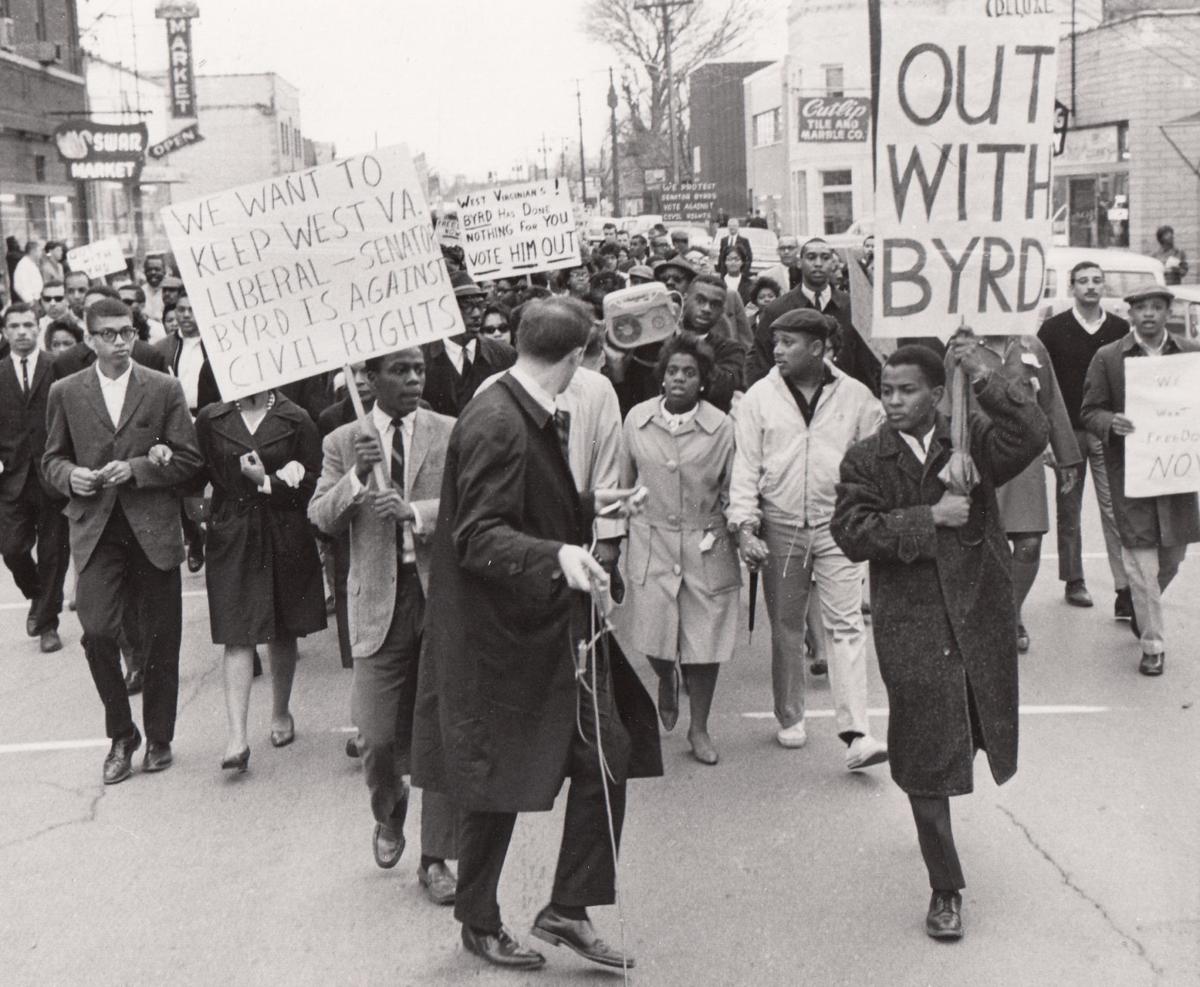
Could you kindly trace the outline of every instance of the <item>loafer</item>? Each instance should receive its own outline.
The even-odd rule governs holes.
[[[425,890],[427,896],[432,903],[439,906],[446,906],[454,904],[456,896],[457,877],[447,864],[442,861],[435,861],[427,867],[418,867],[418,879],[420,884]]]
[[[108,754],[103,762],[103,783],[107,785],[116,784],[125,780],[132,775],[132,757],[141,744],[142,738],[139,730],[134,726],[131,734],[113,740]]]
[[[189,572],[194,574],[199,572],[203,567],[205,563],[205,554],[204,543],[198,540],[188,545],[187,556],[187,567]]]
[[[38,623],[32,613],[27,616],[25,628],[27,637],[36,637],[39,633]]]
[[[1149,676],[1158,676],[1163,674],[1165,662],[1165,653],[1159,653],[1155,654],[1143,654],[1139,666],[1139,672],[1144,675]]]
[[[173,755],[171,746],[168,742],[150,741],[143,762],[143,771],[150,773],[162,771],[168,768],[173,762]]]
[[[777,741],[783,748],[794,749],[802,748],[807,742],[806,723],[802,720],[792,726],[778,730],[776,736]]]
[[[403,834],[402,825],[398,828],[392,825],[376,822],[373,833],[373,853],[376,864],[382,869],[391,869],[397,865],[407,844]]]
[[[828,666],[826,661],[821,659],[814,659],[810,664],[809,669],[810,673],[815,676],[823,676],[827,674],[828,670]]]
[[[925,924],[926,932],[931,938],[950,941],[962,939],[964,933],[961,916],[961,894],[957,892],[933,891]]]
[[[856,737],[851,743],[846,753],[846,763],[847,769],[853,771],[858,770],[887,762],[889,757],[886,745],[869,735]]]
[[[63,646],[62,641],[56,629],[48,629],[40,634],[39,648],[42,653],[53,653],[62,650]]]
[[[1083,580],[1071,580],[1066,583],[1065,596],[1066,601],[1069,605],[1082,608],[1089,608],[1094,606],[1094,602]]]
[[[462,928],[462,942],[467,951],[496,966],[512,969],[538,969],[545,965],[545,958],[541,953],[522,947],[507,929],[502,927],[497,933],[487,933],[475,930],[464,924]]]
[[[142,692],[144,681],[144,671],[139,668],[131,668],[127,673],[125,679],[125,684],[128,695],[135,695]]]
[[[1120,621],[1130,621],[1133,616],[1133,608],[1131,592],[1128,588],[1116,591],[1114,603],[1114,619]]]
[[[360,751],[358,743],[358,737],[352,736],[347,739],[345,746],[345,752],[347,757],[358,759],[360,756]]]
[[[576,920],[567,918],[559,914],[553,907],[548,905],[539,912],[531,931],[531,935],[555,946],[565,945],[586,960],[603,966],[621,969],[634,969],[634,959],[626,956],[612,947],[597,935],[589,919]]]
[[[1029,633],[1023,624],[1019,624],[1017,630],[1016,641],[1018,653],[1024,654],[1028,652],[1031,644]]]

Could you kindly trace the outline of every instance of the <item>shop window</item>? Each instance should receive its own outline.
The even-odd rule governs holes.
[[[289,131],[288,124],[284,121],[280,121],[281,154],[285,156],[290,155],[289,144]]]
[[[40,182],[46,181],[46,155],[34,154],[34,173],[35,181]]]
[[[824,222],[823,231],[825,235],[833,235],[845,232],[853,223],[853,207],[852,174],[850,170],[821,171],[821,178]]]
[[[840,65],[824,65],[826,95],[830,97],[842,97],[844,94],[844,66]]]
[[[781,138],[781,109],[777,107],[754,116],[752,121],[753,125],[754,146],[759,147],[777,143]]]

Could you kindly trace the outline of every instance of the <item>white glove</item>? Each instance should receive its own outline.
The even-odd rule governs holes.
[[[276,475],[282,482],[293,489],[297,488],[304,477],[306,472],[305,467],[297,461],[293,460],[277,471]]]

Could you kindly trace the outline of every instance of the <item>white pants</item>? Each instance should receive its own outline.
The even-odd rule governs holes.
[[[1165,650],[1165,637],[1162,608],[1162,593],[1174,577],[1186,554],[1186,545],[1145,548],[1131,548],[1122,546],[1122,554],[1129,581],[1134,609],[1140,629],[1142,651],[1146,654],[1158,654]]]

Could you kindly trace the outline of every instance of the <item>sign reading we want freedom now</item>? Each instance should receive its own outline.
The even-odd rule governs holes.
[[[1045,11],[1051,4],[1026,4],[1022,16],[1010,16],[993,0],[951,0],[940,13],[886,5],[880,9],[879,89],[876,152],[876,252],[873,336],[951,336],[964,321],[979,334],[1011,334],[1031,331],[1030,320],[1040,300],[1051,228],[1051,166],[1054,144],[1054,100],[1059,14]]]
[[[1124,438],[1124,492],[1127,497],[1151,497],[1200,491],[1200,353],[1185,353],[1175,355],[1124,360],[1126,395],[1125,415],[1134,423],[1134,432]]]
[[[162,215],[222,397],[231,400],[385,353],[464,332],[420,182],[405,146],[396,146],[163,208]]]

